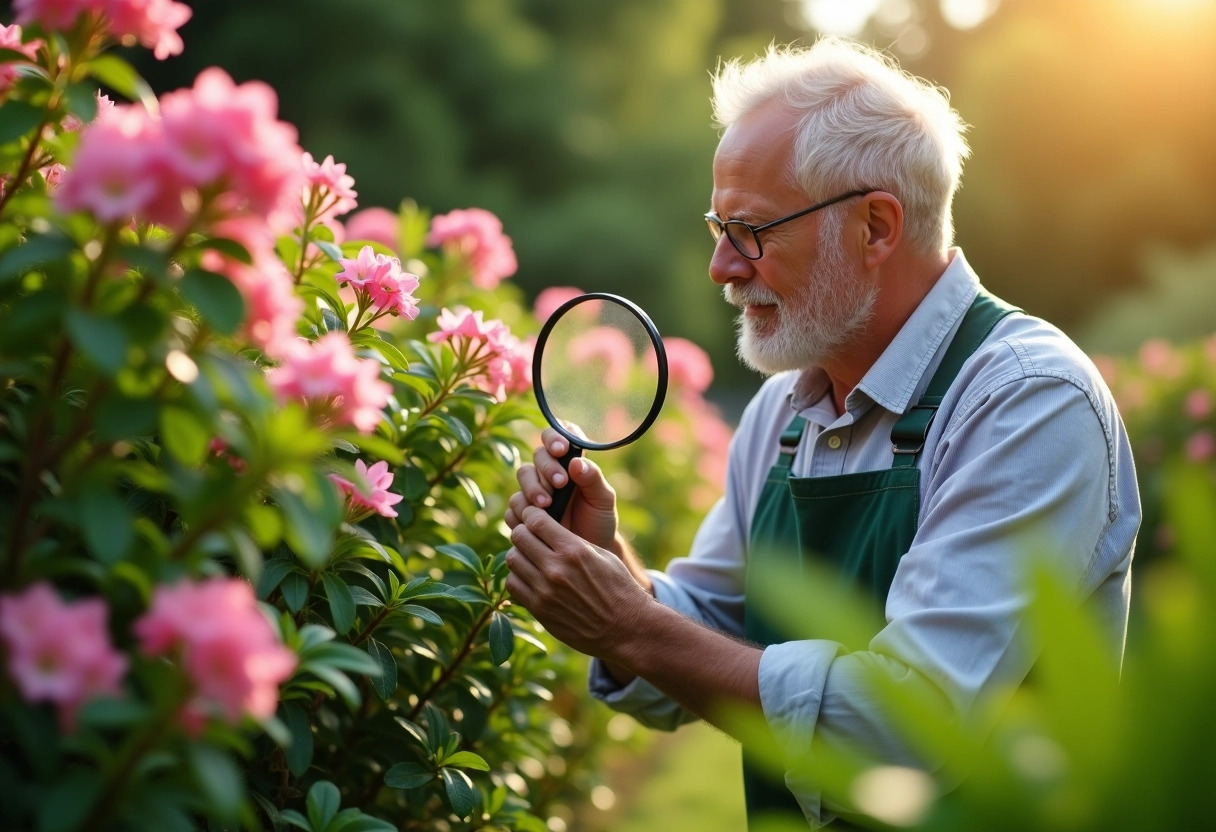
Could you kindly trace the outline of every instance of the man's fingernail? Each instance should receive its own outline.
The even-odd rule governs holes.
[[[553,476],[552,480],[555,486],[560,487],[564,486],[566,482],[566,475],[559,472]]]
[[[538,495],[535,499],[535,504],[539,506],[545,506],[549,505],[551,501],[549,496],[543,493]]]
[[[556,453],[561,453],[563,450],[563,444],[558,441],[554,441],[550,446],[551,452]]]

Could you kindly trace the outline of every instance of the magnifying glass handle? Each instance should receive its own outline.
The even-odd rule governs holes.
[[[575,487],[569,476],[568,469],[571,461],[582,455],[583,449],[579,446],[571,443],[568,453],[558,459],[562,467],[567,473],[567,481],[566,485],[554,491],[552,495],[552,502],[547,510],[548,515],[560,522],[571,498]]]

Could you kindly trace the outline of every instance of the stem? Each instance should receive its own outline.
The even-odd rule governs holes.
[[[505,593],[488,606],[472,627],[464,643],[451,664],[444,671],[426,690],[419,698],[416,704],[410,711],[407,718],[411,721],[415,720],[425,705],[435,693],[439,689],[447,682],[472,651],[474,643],[476,637],[489,620],[493,613],[501,607],[505,600]]]
[[[32,138],[29,146],[9,186],[0,197],[0,214],[2,214],[9,201],[18,190],[32,168],[32,163],[43,132],[50,122],[51,105],[48,101],[47,109],[43,117],[40,121]]]
[[[355,638],[351,643],[354,646],[358,646],[370,636],[378,626],[393,610],[391,607],[385,606],[377,615],[372,618],[366,626]]]

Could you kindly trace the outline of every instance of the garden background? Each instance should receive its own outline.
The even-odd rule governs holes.
[[[944,85],[967,123],[973,152],[955,208],[958,241],[987,285],[997,294],[1061,326],[1102,363],[1132,431],[1146,504],[1127,696],[1103,710],[1099,668],[1046,689],[1007,744],[995,743],[991,793],[974,804],[972,817],[1003,818],[1011,828],[1100,828],[1113,796],[1135,794],[1127,816],[1198,818],[1198,787],[1212,771],[1203,750],[1216,729],[1202,706],[1216,678],[1208,608],[1216,598],[1207,550],[1216,503],[1211,498],[1216,350],[1216,4],[1210,0],[621,0],[574,4],[552,0],[348,1],[209,0],[179,30],[186,50],[162,61],[133,45],[117,48],[159,96],[191,85],[206,66],[221,66],[238,83],[263,80],[278,93],[278,116],[299,129],[299,145],[319,160],[332,154],[357,183],[359,207],[383,206],[402,215],[400,244],[375,251],[423,258],[432,277],[460,270],[419,239],[430,216],[476,205],[497,215],[511,239],[520,270],[491,295],[464,284],[450,295],[526,333],[535,324],[526,311],[545,288],[566,286],[625,294],[648,310],[665,335],[687,338],[707,350],[715,372],[705,395],[730,421],[760,381],[735,362],[730,312],[704,274],[711,244],[698,217],[706,209],[715,134],[710,124],[708,77],[720,57],[751,56],[768,45],[834,31],[855,35],[897,54],[906,68]],[[578,666],[558,662],[527,707],[559,713],[541,727],[558,747],[569,750],[507,772],[547,787],[548,829],[738,829],[741,816],[735,747],[707,729],[658,738],[573,700],[553,676],[578,678]],[[438,725],[417,702],[411,709],[453,812],[465,793]],[[634,518],[656,564],[677,554],[691,527],[689,517],[665,530],[643,513]],[[494,538],[486,521],[474,546],[467,583],[495,590]],[[333,590],[320,581],[314,592],[333,631],[367,636],[370,620],[334,621]],[[497,470],[481,478],[483,513],[510,482]],[[454,415],[476,429],[493,410],[473,396]],[[1143,720],[1126,736],[1100,721],[1121,708]],[[486,612],[485,663],[505,666],[491,624]],[[1058,648],[1084,655],[1084,623],[1049,609],[1081,635]],[[465,480],[445,509],[459,512],[479,503]],[[658,481],[634,459],[613,462],[643,485]],[[446,596],[431,611],[477,630]],[[248,760],[260,753],[222,736],[212,744]],[[438,532],[422,546],[427,559],[458,541]],[[328,706],[309,711],[325,731],[342,732]],[[431,679],[391,643],[406,678]],[[525,436],[503,433],[501,455],[528,447]],[[196,772],[224,766],[202,752],[189,752]],[[940,818],[933,828],[966,828],[966,814]],[[334,440],[339,453],[362,447],[351,433]],[[432,382],[453,371],[435,351]],[[1169,693],[1161,715],[1146,679]],[[429,410],[435,389],[418,389],[418,412]],[[1069,720],[1060,717],[1084,693],[1091,700]],[[889,815],[894,826],[922,821],[923,814]],[[340,700],[345,686],[330,675],[327,695]],[[689,474],[712,491],[713,471]],[[300,617],[286,594],[269,598]],[[587,778],[564,776],[584,763]],[[343,670],[366,670],[349,656]]]

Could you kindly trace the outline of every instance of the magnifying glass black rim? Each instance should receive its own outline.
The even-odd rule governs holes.
[[[587,450],[607,450],[627,444],[641,436],[655,421],[664,402],[668,384],[668,368],[665,348],[661,337],[653,322],[641,308],[627,299],[611,293],[592,292],[580,295],[565,302],[550,315],[543,325],[534,348],[533,363],[533,384],[536,400],[547,421],[560,434],[574,445]],[[566,429],[552,413],[543,390],[543,375],[541,370],[544,347],[555,324],[569,309],[583,302],[597,299],[616,303],[626,308],[643,324],[655,349],[658,371],[658,382],[654,401],[649,412],[635,430],[624,438],[610,442],[593,442]]]

